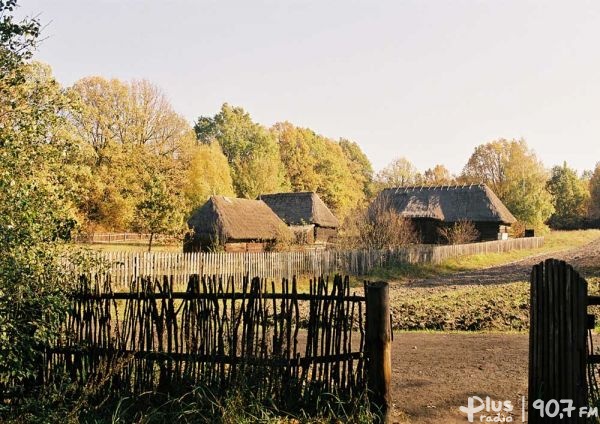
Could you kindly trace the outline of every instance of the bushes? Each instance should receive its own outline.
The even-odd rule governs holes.
[[[466,220],[461,220],[448,227],[443,227],[438,229],[440,236],[450,244],[465,244],[477,241],[479,237],[479,232],[476,228],[473,222]]]
[[[390,249],[419,242],[419,237],[413,225],[410,220],[401,216],[391,205],[388,199],[380,197],[368,207],[357,211],[346,220],[340,234],[340,238],[344,247],[364,249]]]

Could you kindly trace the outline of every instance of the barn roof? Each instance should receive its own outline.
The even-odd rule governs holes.
[[[195,230],[196,234],[214,237],[216,228],[220,230],[219,235],[229,240],[275,240],[288,230],[283,221],[261,200],[254,200],[234,198],[222,196],[211,196],[209,200],[192,214],[188,221],[188,225]]]
[[[299,225],[314,224],[323,227],[337,228],[340,225],[338,220],[315,192],[297,192],[295,193],[281,193],[261,195],[259,198],[265,202],[281,219],[289,225]]]
[[[476,222],[494,222],[509,224],[516,222],[515,218],[498,197],[484,184],[476,185],[455,185],[430,187],[424,186],[405,187],[386,189],[381,192],[379,197],[385,196],[391,204],[401,215],[411,218],[430,218],[447,222],[456,222],[460,220],[468,220]]]

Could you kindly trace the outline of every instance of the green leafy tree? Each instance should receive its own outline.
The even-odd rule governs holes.
[[[39,32],[39,24],[36,20],[14,21],[12,16],[16,1],[2,1],[0,5],[0,148],[0,293],[0,392],[5,384],[27,387],[39,364],[40,349],[55,337],[67,304],[65,297],[68,286],[61,260],[65,249],[64,241],[69,239],[74,222],[63,170],[77,148],[61,135],[65,124],[62,117],[68,102],[55,80],[46,77],[38,65],[28,63]]]
[[[234,188],[238,196],[248,198],[256,198],[259,194],[281,191],[287,187],[279,154],[279,147],[273,135],[266,129],[252,120],[249,114],[239,107],[233,107],[225,103],[218,114],[213,117],[199,117],[194,128],[198,141],[202,143],[209,143],[215,140],[219,143],[230,164]]]
[[[159,176],[155,176],[144,184],[144,198],[136,206],[135,227],[138,231],[150,233],[148,248],[149,253],[152,247],[155,234],[177,235],[182,234],[184,229],[183,208],[179,205],[181,196],[175,192],[170,192],[165,181]]]
[[[547,184],[547,189],[553,197],[554,212],[550,218],[549,223],[553,228],[570,229],[580,227],[587,214],[588,206],[590,195],[587,182],[579,178],[575,170],[569,168],[565,162],[562,166],[554,166],[551,171],[551,176]]]

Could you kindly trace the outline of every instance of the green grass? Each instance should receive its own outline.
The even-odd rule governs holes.
[[[524,259],[531,256],[563,251],[582,246],[600,238],[600,230],[579,230],[577,231],[553,231],[545,236],[545,242],[543,247],[536,249],[515,250],[510,252],[472,255],[447,260],[438,265],[428,264],[413,265],[409,264],[402,264],[376,269],[365,277],[369,279],[395,280],[400,281],[444,275],[449,275],[457,272],[481,269],[504,264]]]

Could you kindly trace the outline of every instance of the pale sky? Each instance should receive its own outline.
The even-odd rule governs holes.
[[[600,1],[425,1],[321,1],[79,0],[20,0],[20,14],[37,14],[47,26],[36,58],[50,64],[60,82],[68,86],[83,76],[98,75],[123,79],[146,78],[163,89],[178,112],[192,122],[200,115],[215,115],[223,102],[244,107],[256,121],[268,126],[283,119],[333,138],[343,137],[357,141],[378,170],[396,157],[405,156],[421,170],[442,162],[453,172],[459,172],[476,145],[499,138],[524,138],[548,167],[566,161],[579,170],[591,169],[600,158]]]

